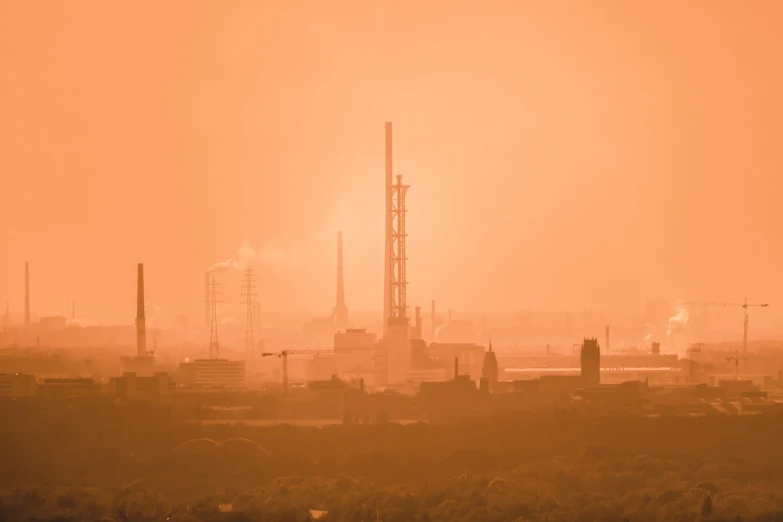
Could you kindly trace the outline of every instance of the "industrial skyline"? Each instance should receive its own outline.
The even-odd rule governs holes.
[[[783,1],[533,0],[518,2],[343,0],[336,2],[41,2],[1,0],[0,19],[0,303],[5,302],[0,343],[0,521],[208,522],[320,521],[358,522],[783,521],[783,276],[782,206],[783,180]]]

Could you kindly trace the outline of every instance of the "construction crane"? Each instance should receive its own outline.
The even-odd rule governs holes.
[[[748,325],[749,318],[748,313],[748,307],[768,307],[769,303],[757,304],[748,304],[746,297],[743,303],[730,303],[708,302],[696,303],[692,302],[684,304],[689,305],[701,305],[706,309],[707,306],[739,307],[744,309],[743,340],[743,355],[747,355]]]
[[[333,351],[327,350],[284,350],[280,352],[265,352],[261,353],[261,357],[266,357],[275,356],[282,359],[283,369],[283,394],[286,394],[288,389],[288,366],[287,359],[288,355],[317,355],[327,353],[333,353]]]
[[[283,369],[283,394],[287,393],[288,389],[288,366],[287,357],[290,355],[320,355],[324,354],[331,355],[335,355],[336,351],[334,350],[320,349],[305,349],[301,350],[285,350],[278,352],[266,352],[260,353],[261,357],[277,357],[282,359]],[[350,352],[372,351],[372,348],[351,347],[347,348],[340,348],[337,353]]]

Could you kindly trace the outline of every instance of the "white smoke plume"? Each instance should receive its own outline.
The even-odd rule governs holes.
[[[687,324],[690,316],[689,311],[679,300],[675,305],[676,313],[674,316],[670,317],[668,321],[667,336],[670,336],[673,332],[682,328]]]
[[[75,318],[73,319],[68,319],[66,322],[66,326],[69,326],[83,328],[98,326],[96,324],[89,321],[85,319]]]
[[[644,346],[646,347],[650,347],[652,343],[652,335],[651,333],[647,333],[644,337]]]
[[[224,272],[228,270],[235,269],[236,267],[236,262],[229,258],[228,260],[221,262],[215,264],[208,268],[207,272],[211,273],[215,273]]]
[[[151,301],[145,301],[145,316],[150,317],[157,318],[162,315],[162,309]]]
[[[231,259],[215,264],[206,271],[212,273],[224,272],[230,270],[243,270],[254,264],[266,265],[286,263],[292,256],[286,250],[269,246],[265,246],[255,249],[249,241],[244,241],[238,249],[236,259]]]

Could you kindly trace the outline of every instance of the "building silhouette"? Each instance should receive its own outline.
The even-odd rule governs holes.
[[[600,349],[597,339],[593,338],[585,338],[582,345],[580,357],[581,376],[584,386],[597,386],[600,382]]]
[[[482,366],[482,379],[486,379],[487,384],[490,392],[494,392],[497,387],[499,370],[496,355],[492,348],[492,344],[490,339],[488,350],[485,355]]]

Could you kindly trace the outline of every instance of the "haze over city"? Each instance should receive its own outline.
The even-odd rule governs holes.
[[[779,240],[783,162],[783,3],[776,1],[541,0],[523,1],[184,1],[132,2],[0,0],[0,307],[0,502],[0,522],[783,522],[783,243]]]
[[[395,122],[394,168],[412,185],[408,199],[409,302],[426,306],[431,298],[457,310],[480,312],[534,310],[642,310],[646,297],[673,296],[694,300],[783,300],[783,284],[777,274],[783,248],[773,235],[783,216],[778,204],[783,77],[771,64],[783,49],[778,23],[783,8],[776,2],[755,2],[753,10],[732,2],[607,2],[580,4],[502,2],[480,7],[464,2],[341,2],[320,6],[299,4],[170,2],[154,7],[141,4],[3,2],[0,6],[3,117],[0,126],[0,170],[7,197],[1,209],[0,296],[16,315],[22,312],[23,261],[32,262],[34,313],[59,315],[73,298],[81,315],[97,323],[128,323],[133,317],[134,263],[147,263],[147,295],[172,318],[183,312],[195,320],[203,305],[201,278],[206,267],[233,256],[244,241],[275,254],[259,273],[261,306],[268,311],[319,312],[334,304],[335,230],[344,231],[346,298],[353,310],[379,311],[382,298],[383,226],[383,121]]]

